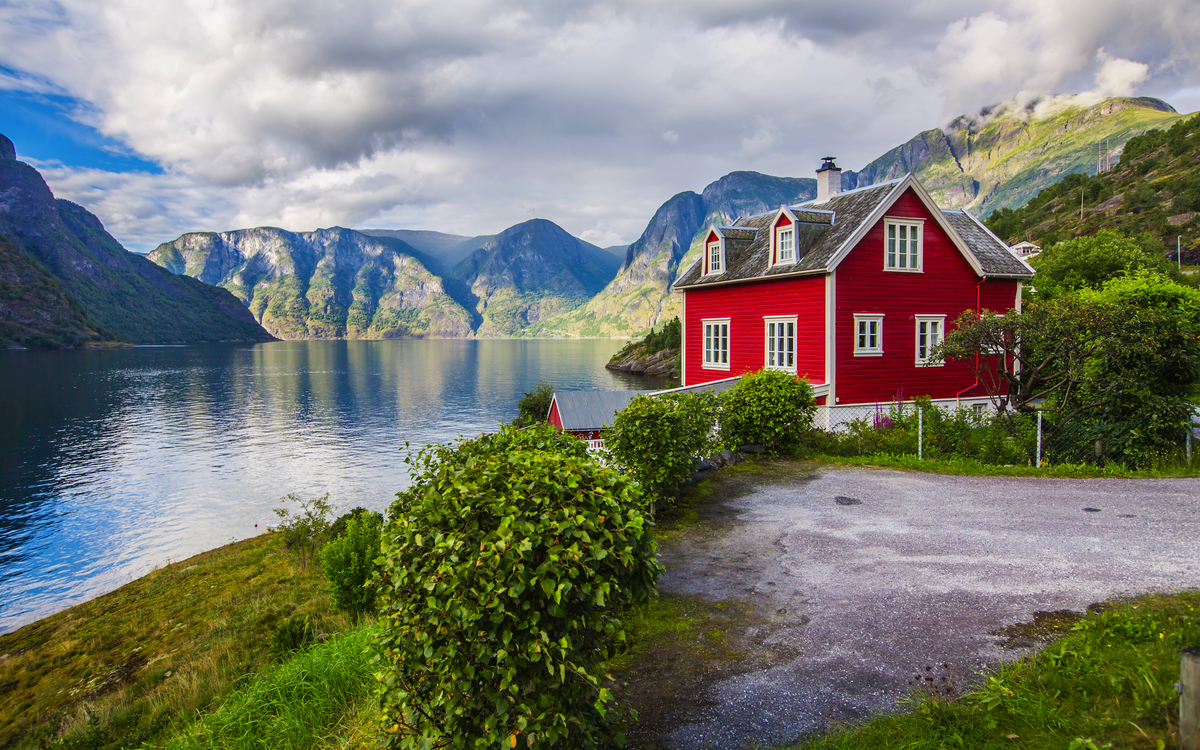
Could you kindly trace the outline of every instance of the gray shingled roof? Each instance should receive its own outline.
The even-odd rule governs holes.
[[[1016,256],[1012,251],[973,216],[964,211],[956,210],[943,210],[942,214],[975,254],[986,275],[1001,276],[1029,276],[1033,274],[1033,269]]]
[[[624,409],[634,397],[644,392],[631,390],[621,391],[576,391],[556,392],[553,397],[558,407],[563,430],[592,430],[610,426],[616,413]]]
[[[563,430],[596,430],[611,426],[615,414],[625,408],[638,395],[656,396],[673,393],[722,392],[733,387],[740,378],[732,377],[718,381],[659,391],[636,391],[632,390],[610,391],[567,391],[555,392],[554,399],[559,408],[559,413]]]
[[[709,277],[702,275],[702,264],[694,263],[675,281],[674,287],[700,287],[737,281],[768,278],[806,272],[818,273],[827,272],[835,255],[889,197],[906,177],[840,193],[822,204],[806,203],[788,207],[797,218],[796,233],[797,262],[768,268],[770,251],[770,224],[778,212],[774,211],[738,220],[734,226],[757,229],[754,240],[747,242],[740,239],[726,240],[726,271]],[[975,255],[985,274],[1031,276],[1033,270],[1025,265],[974,219],[960,211],[943,211],[943,215]],[[721,231],[729,238],[727,230]]]

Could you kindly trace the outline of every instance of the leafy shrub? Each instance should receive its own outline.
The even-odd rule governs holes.
[[[532,389],[523,393],[523,397],[518,401],[519,415],[515,424],[524,425],[547,422],[554,392],[553,387],[543,379]]]
[[[292,653],[307,648],[315,638],[315,631],[311,619],[307,616],[296,615],[281,622],[273,631],[270,652],[274,658],[282,660]]]
[[[782,371],[764,370],[743,376],[733,388],[722,395],[720,427],[722,441],[732,446],[761,445],[771,454],[793,453],[811,426],[816,409],[812,390],[806,379],[799,379]]]
[[[667,500],[674,497],[680,485],[690,478],[698,458],[708,453],[712,443],[710,437],[716,420],[717,400],[709,394],[684,394],[653,396],[638,396],[615,417],[612,429],[605,436],[605,446],[613,458],[654,498]]]
[[[380,692],[386,747],[507,747],[521,745],[591,748],[620,737],[619,719],[602,684],[604,662],[625,646],[628,636],[618,616],[627,606],[650,600],[659,568],[639,489],[622,475],[572,450],[558,451],[549,443],[528,447],[526,431],[505,428],[500,436],[426,448],[409,461],[416,479],[391,507],[383,539],[383,560],[377,583],[382,613]]]
[[[383,517],[381,513],[371,511],[363,507],[359,506],[337,518],[330,526],[325,535],[330,539],[335,539],[345,534],[347,525],[351,518],[367,515],[375,517],[380,525],[382,525]]]
[[[377,567],[376,562],[380,552],[382,518],[377,514],[364,512],[350,517],[346,523],[344,534],[325,545],[320,554],[321,566],[331,587],[331,596],[334,604],[337,608],[355,615],[375,611],[375,591],[369,582]]]
[[[306,567],[309,560],[315,556],[318,544],[329,529],[329,517],[332,512],[332,507],[328,501],[328,493],[321,497],[305,500],[292,493],[281,499],[281,504],[294,503],[300,505],[300,513],[294,513],[285,507],[272,509],[281,521],[278,526],[270,527],[269,531],[282,534],[284,546],[297,554],[302,567]]]

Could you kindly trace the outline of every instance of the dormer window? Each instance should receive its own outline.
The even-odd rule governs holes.
[[[777,229],[776,236],[776,263],[791,263],[795,261],[794,231],[793,226],[788,226]]]
[[[708,258],[707,269],[707,274],[717,274],[723,272],[723,254],[720,239],[712,238],[707,247],[707,254]]]

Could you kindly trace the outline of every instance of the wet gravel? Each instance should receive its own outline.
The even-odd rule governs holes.
[[[1200,479],[1092,480],[957,477],[875,470],[819,470],[807,476],[784,463],[752,478],[717,477],[714,495],[724,499],[705,509],[705,519],[664,546],[660,591],[717,601],[733,599],[749,602],[768,622],[756,621],[754,640],[780,646],[778,661],[712,682],[703,696],[680,696],[679,721],[663,729],[654,745],[678,748],[734,748],[787,744],[824,729],[828,722],[854,720],[889,709],[908,692],[907,681],[928,666],[949,664],[951,673],[968,680],[981,668],[1028,653],[1004,648],[998,631],[1015,623],[1031,621],[1037,611],[1083,610],[1092,602],[1151,591],[1200,587]]]

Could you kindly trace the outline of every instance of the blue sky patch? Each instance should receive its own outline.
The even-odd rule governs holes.
[[[60,162],[68,167],[93,168],[113,172],[136,171],[161,174],[163,170],[154,162],[141,158],[121,143],[100,133],[96,129],[72,119],[70,115],[84,105],[78,100],[67,96],[39,94],[10,90],[0,90],[0,132],[14,142],[18,158]]]

